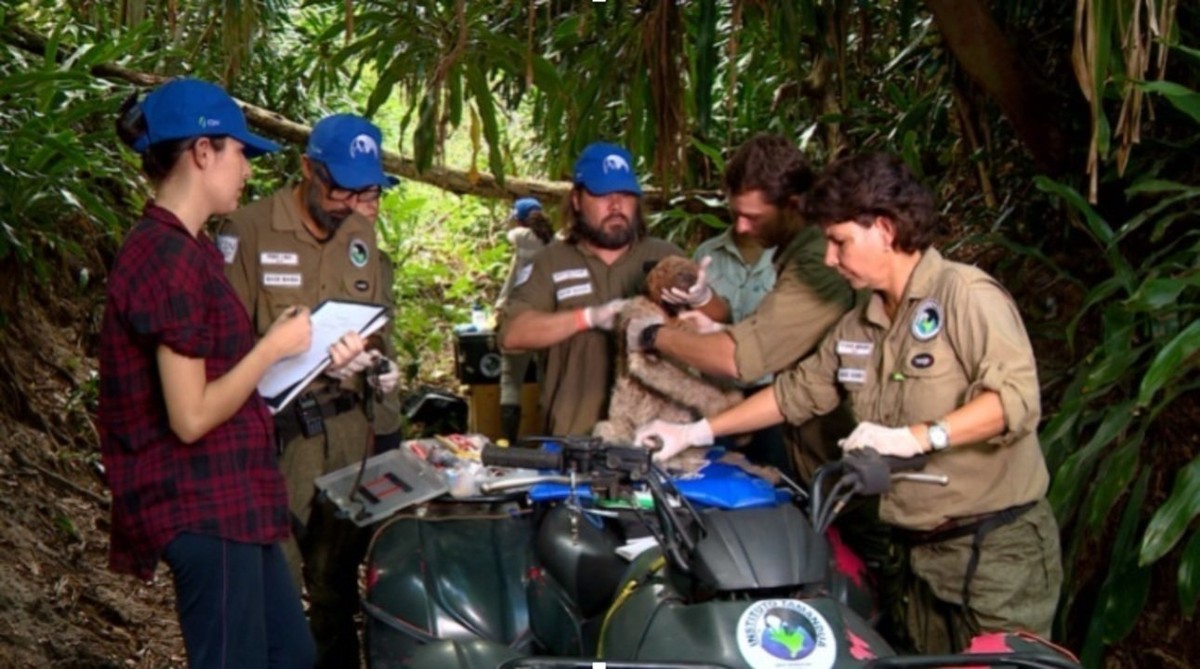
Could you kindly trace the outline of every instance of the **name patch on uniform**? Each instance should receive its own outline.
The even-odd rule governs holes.
[[[225,264],[232,264],[236,256],[239,243],[239,238],[227,235],[218,235],[216,238],[216,244],[224,259]]]
[[[839,368],[837,376],[840,383],[864,383],[866,380],[866,370],[858,368]]]
[[[561,283],[565,281],[583,279],[589,278],[589,274],[587,268],[578,268],[559,271],[552,274],[553,283]]]
[[[533,269],[532,264],[526,264],[519,269],[514,281],[514,288],[523,284],[530,278]]]
[[[263,273],[263,286],[286,287],[301,287],[302,283],[302,275],[298,273]]]
[[[265,251],[260,254],[260,261],[262,265],[286,265],[295,266],[299,264],[298,254],[289,252],[279,252]]]
[[[934,362],[934,357],[928,353],[922,353],[914,356],[910,362],[912,367],[919,369],[925,369],[931,367]]]
[[[873,343],[868,341],[838,340],[836,346],[836,353],[840,355],[845,355],[866,356],[871,354],[873,350]]]
[[[357,280],[354,285],[357,290],[364,292],[369,289],[369,283],[365,280]]]
[[[350,241],[348,254],[350,262],[356,267],[359,268],[365,267],[369,259],[369,248],[365,241],[355,238]]]
[[[557,291],[556,296],[558,301],[563,301],[575,297],[591,294],[593,291],[591,283],[586,283],[561,289]]]

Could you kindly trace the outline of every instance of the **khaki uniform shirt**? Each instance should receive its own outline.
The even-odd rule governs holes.
[[[515,227],[508,232],[507,237],[513,247],[513,254],[509,270],[504,283],[501,288],[495,307],[498,310],[502,309],[518,278],[536,255],[546,244],[531,229],[524,227]]]
[[[527,271],[519,275],[500,317],[501,340],[505,337],[512,318],[525,311],[559,312],[600,305],[614,299],[634,296],[642,291],[647,267],[665,256],[684,254],[675,244],[654,238],[644,238],[635,242],[613,265],[607,265],[591,251],[561,240],[555,240],[535,256]],[[610,333],[600,330],[589,330],[578,333],[547,349],[541,384],[540,400],[547,423],[548,434],[559,436],[589,434],[596,423],[606,416],[609,393],[613,383],[615,347]]]
[[[911,529],[929,530],[949,519],[1001,510],[1045,496],[1049,477],[1036,435],[1041,408],[1034,354],[1013,300],[995,280],[975,267],[947,261],[933,248],[926,251],[913,273],[894,322],[886,316],[881,296],[875,294],[861,307],[845,315],[823,341],[816,354],[776,379],[773,392],[786,420],[796,424],[833,410],[839,403],[839,392],[847,394],[857,419],[897,427],[940,419],[986,390],[1000,394],[1006,427],[1001,435],[985,442],[957,445],[931,456],[925,472],[949,475],[949,486],[897,480],[881,501],[880,515],[885,521]]]
[[[240,208],[219,224],[217,232],[217,243],[225,258],[227,277],[245,306],[260,336],[266,332],[277,317],[290,306],[298,304],[314,308],[323,300],[334,299],[371,302],[393,307],[392,267],[379,253],[375,228],[369,220],[355,214],[346,219],[332,240],[322,244],[306,229],[291,185],[267,197]],[[376,406],[376,431],[383,434],[399,428],[398,389]],[[388,357],[394,360],[395,354],[390,324],[371,337]],[[346,381],[344,386],[362,393],[361,377]],[[335,384],[332,379],[322,376],[313,382],[313,387]]]
[[[735,358],[739,381],[750,382],[771,373],[782,371],[813,351],[826,333],[854,304],[854,292],[836,271],[824,265],[825,239],[819,226],[805,226],[776,259],[776,282],[750,316],[726,329],[735,343]]]

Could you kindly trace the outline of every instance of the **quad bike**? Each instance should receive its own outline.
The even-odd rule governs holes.
[[[509,480],[490,492],[518,489],[535,501],[529,506],[498,499],[488,502],[495,528],[484,524],[460,527],[451,539],[437,537],[446,519],[410,520],[403,531],[381,529],[370,557],[372,580],[366,598],[371,667],[592,667],[601,660],[606,667],[726,667],[733,669],[800,667],[948,667],[957,666],[1078,667],[1065,656],[1035,641],[1019,652],[1006,638],[981,648],[1006,651],[966,655],[898,657],[869,622],[870,610],[852,606],[845,577],[836,571],[827,528],[851,496],[884,492],[892,475],[937,483],[936,478],[915,472],[924,462],[882,458],[872,452],[849,456],[820,470],[804,511],[794,503],[759,498],[712,503],[712,490],[685,492],[689,482],[675,480],[653,462],[647,449],[584,439],[566,439],[550,450],[486,448],[483,463],[543,472],[524,481]],[[615,551],[640,530],[652,536],[654,546],[626,564]],[[401,634],[407,641],[389,646],[377,638],[381,625]]]

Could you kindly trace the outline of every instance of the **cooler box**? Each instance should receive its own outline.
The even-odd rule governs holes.
[[[470,385],[491,384],[498,384],[500,379],[502,356],[497,345],[495,331],[456,333],[455,360],[455,374],[462,383]]]
[[[455,332],[455,375],[462,383],[470,385],[499,384],[500,383],[502,355],[498,347],[497,333],[491,331]],[[536,365],[531,362],[526,371],[524,383],[537,383]]]

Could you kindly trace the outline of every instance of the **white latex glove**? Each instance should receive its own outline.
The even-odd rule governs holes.
[[[393,391],[398,384],[400,376],[400,371],[398,366],[393,360],[387,360],[388,367],[387,371],[376,376],[368,377],[376,389],[382,394],[387,394]],[[383,356],[377,352],[373,351],[377,359]]]
[[[636,433],[634,443],[644,447],[653,447],[657,444],[651,438],[656,437],[662,441],[662,448],[654,454],[654,461],[665,461],[692,446],[707,446],[713,444],[714,438],[710,424],[705,418],[692,423],[673,423],[657,420],[639,428]]]
[[[607,331],[612,331],[616,315],[620,312],[629,300],[623,299],[615,299],[601,305],[587,307],[583,309],[582,313],[588,329],[599,329]]]
[[[697,332],[701,334],[708,334],[716,332],[722,332],[725,328],[725,324],[713,320],[702,312],[693,310],[683,312],[678,315],[679,320],[690,322],[695,326]]]
[[[696,281],[687,290],[674,287],[664,289],[661,293],[660,297],[662,301],[670,304],[683,305],[693,308],[699,307],[712,300],[713,292],[707,281],[707,268],[711,262],[711,256],[706,256],[699,262],[699,269]]]
[[[652,325],[660,325],[664,322],[664,318],[660,315],[654,315],[637,318],[630,320],[626,330],[627,351],[632,352],[638,352],[643,350],[640,340],[641,335],[645,329]]]
[[[905,458],[918,456],[927,450],[917,439],[908,427],[892,428],[869,422],[861,422],[846,439],[840,440],[839,444],[845,452],[870,447],[883,455]]]

